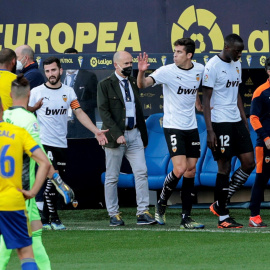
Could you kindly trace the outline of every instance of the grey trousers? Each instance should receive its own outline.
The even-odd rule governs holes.
[[[124,135],[126,140],[126,145],[121,145],[117,148],[109,148],[105,147],[106,163],[105,191],[105,200],[108,213],[110,217],[111,217],[119,213],[118,196],[117,186],[120,169],[124,154],[131,166],[134,175],[135,181],[136,196],[137,206],[137,215],[143,214],[143,212],[149,209],[149,196],[148,179],[147,170],[144,152],[144,148],[140,133],[140,131],[136,128],[129,131],[125,131]]]

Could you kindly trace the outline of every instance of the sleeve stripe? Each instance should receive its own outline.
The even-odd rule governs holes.
[[[256,162],[256,173],[262,173],[263,164],[264,152],[263,147],[256,146],[258,147],[255,148]]]
[[[70,105],[71,109],[75,110],[76,109],[80,107],[80,105],[77,99],[75,100],[73,100]]]
[[[31,154],[32,153],[37,149],[41,147],[38,145],[35,146],[31,149],[30,150]]]
[[[262,125],[260,121],[258,116],[254,115],[250,115],[250,122],[252,126],[255,131],[259,129],[260,128],[262,128]]]
[[[268,79],[266,82],[266,83],[263,84],[257,88],[253,94],[252,100],[255,98],[260,96],[262,92],[270,88],[270,83]]]

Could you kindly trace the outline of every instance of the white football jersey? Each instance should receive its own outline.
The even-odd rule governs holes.
[[[195,110],[195,104],[197,92],[201,81],[204,69],[204,65],[192,61],[193,67],[189,69],[182,69],[173,64],[166,65],[161,67],[149,75],[155,80],[155,85],[159,84],[163,84],[164,115],[163,122],[163,127],[167,128],[171,128],[183,130],[189,130],[197,128],[197,124]]]
[[[36,111],[38,121],[40,125],[40,135],[41,143],[45,145],[57,147],[62,148],[67,148],[67,141],[66,137],[67,133],[68,109],[71,102],[77,99],[77,97],[74,91],[71,87],[62,84],[61,87],[56,89],[47,87],[45,84],[39,86],[32,89],[30,95],[29,106],[33,107],[37,101],[43,98],[43,104],[41,108]]]
[[[210,102],[210,106],[214,108],[211,111],[211,121],[219,123],[222,122],[237,122],[241,120],[240,112],[237,105],[239,84],[241,83],[241,63],[238,61],[225,62],[216,55],[209,60],[206,64],[202,82],[203,86],[211,87],[213,90]]]

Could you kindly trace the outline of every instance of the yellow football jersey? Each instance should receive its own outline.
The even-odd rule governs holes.
[[[10,95],[11,89],[11,82],[15,80],[17,76],[13,73],[6,70],[1,70],[0,68],[0,95],[2,102],[4,111],[7,109],[12,106],[12,99]]]
[[[25,201],[22,193],[17,189],[22,189],[22,176],[23,154],[24,152],[31,156],[33,152],[39,147],[29,133],[24,129],[8,123],[4,122],[0,122],[0,211],[16,211],[25,209]]]

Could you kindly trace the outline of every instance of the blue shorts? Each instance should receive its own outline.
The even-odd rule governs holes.
[[[30,225],[28,219],[28,217],[25,210],[21,210],[19,211],[0,211],[0,234],[2,234],[6,245],[7,249],[15,249],[24,247],[28,246],[32,244],[32,234]]]

